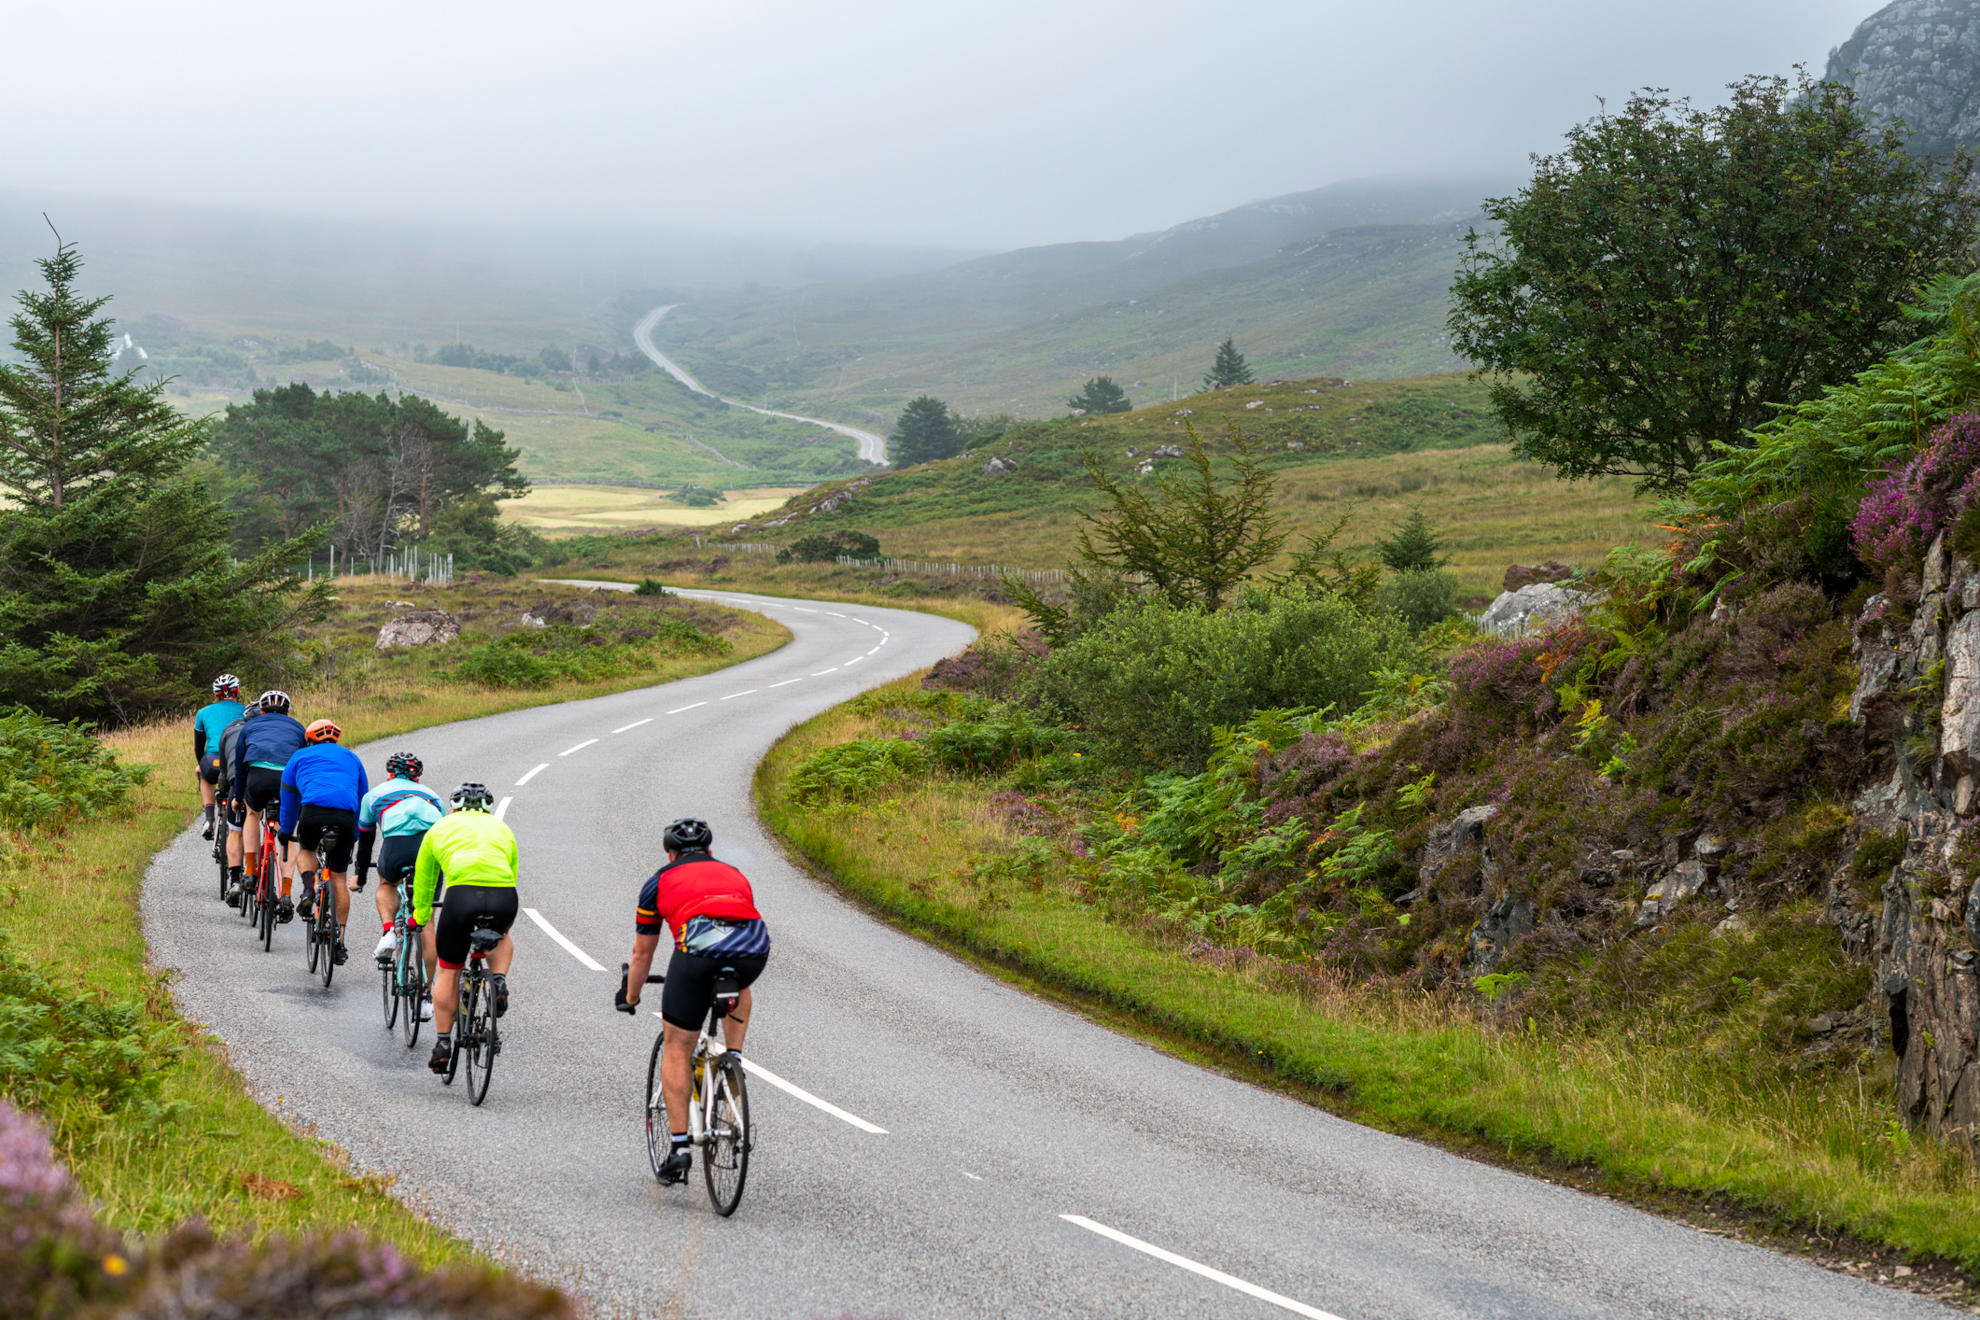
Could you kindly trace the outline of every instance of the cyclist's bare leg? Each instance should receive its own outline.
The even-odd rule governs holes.
[[[437,983],[437,955],[435,945],[435,927],[437,920],[437,911],[435,917],[422,928],[421,937],[425,965],[426,983],[430,988]]]
[[[202,805],[205,808],[212,808],[215,804],[215,789],[196,766],[195,774],[200,789]]]
[[[506,975],[511,965],[513,957],[513,941],[509,935],[505,934],[500,942],[490,951],[487,960],[490,972],[497,975]]]
[[[350,904],[350,892],[347,873],[333,871],[328,873],[329,886],[334,897],[337,924],[340,931],[347,924]]]
[[[375,907],[380,918],[383,929],[389,932],[395,920],[399,902],[398,888],[396,884],[385,881],[380,877],[374,896]]]
[[[460,990],[461,970],[442,966],[435,973],[432,982],[433,1021],[436,1032],[443,1035],[452,1030],[457,1011]]]
[[[663,1021],[663,1054],[661,1076],[668,1120],[671,1135],[679,1136],[687,1133],[691,1086],[692,1058],[699,1036],[699,1031],[685,1029]]]
[[[229,867],[237,867],[243,865],[243,837],[240,829],[229,824],[226,842],[226,852]]]
[[[263,826],[262,813],[248,806],[245,812],[245,818],[242,832],[243,836],[247,870],[251,874],[258,873],[260,862],[260,845],[263,838]]]

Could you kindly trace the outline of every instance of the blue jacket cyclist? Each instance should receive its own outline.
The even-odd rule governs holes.
[[[447,806],[437,794],[419,782],[424,768],[420,758],[406,751],[392,755],[386,763],[387,779],[364,796],[358,814],[357,891],[362,891],[371,866],[375,841],[383,839],[378,851],[379,886],[374,897],[383,931],[374,956],[388,966],[393,947],[393,926],[399,907],[401,882],[412,875],[421,844],[428,830],[447,814]]]
[[[306,921],[310,919],[319,863],[325,873],[334,902],[337,930],[333,959],[340,964],[347,959],[343,936],[349,905],[348,873],[358,835],[357,812],[370,786],[361,759],[340,745],[341,729],[330,720],[320,719],[307,726],[305,746],[290,757],[281,775],[281,821],[283,837],[294,837],[298,847],[297,864],[302,883],[297,909]]]
[[[285,691],[268,690],[257,699],[257,712],[246,719],[236,740],[226,775],[238,810],[245,808],[243,831],[247,874],[259,875],[264,812],[278,807],[282,772],[289,759],[304,742],[304,727],[290,715],[291,698]],[[280,902],[277,915],[284,922],[294,916],[288,900],[290,879],[278,858]]]

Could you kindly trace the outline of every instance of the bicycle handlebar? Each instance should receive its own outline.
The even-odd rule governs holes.
[[[630,1014],[635,1011],[635,1007],[627,1002],[627,991],[629,983],[630,963],[622,963],[621,972],[621,981],[615,992],[615,1009]],[[664,975],[649,974],[644,979],[644,984],[662,984],[665,980]]]

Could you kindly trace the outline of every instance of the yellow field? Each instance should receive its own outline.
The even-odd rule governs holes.
[[[527,497],[502,503],[504,516],[544,533],[621,530],[649,526],[701,526],[739,521],[776,509],[805,487],[751,488],[727,491],[721,504],[703,508],[683,506],[654,489],[606,485],[557,485],[535,487]]]

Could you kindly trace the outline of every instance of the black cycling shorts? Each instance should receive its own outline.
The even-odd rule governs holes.
[[[209,754],[199,757],[198,768],[201,777],[208,785],[218,785],[221,781],[221,759],[218,754]]]
[[[264,814],[273,806],[278,809],[283,771],[279,768],[251,766],[246,769],[241,796],[249,809]]]
[[[435,955],[440,966],[455,969],[463,967],[469,955],[471,934],[477,929],[491,929],[508,933],[519,912],[519,900],[516,888],[450,884],[434,915]]]
[[[739,988],[747,988],[759,977],[767,964],[767,956],[707,958],[677,950],[672,953],[662,991],[661,1016],[666,1023],[691,1031],[699,1031],[715,998],[715,982],[722,968],[733,968]]]
[[[425,830],[413,835],[391,836],[384,839],[376,866],[381,884],[395,885],[412,878],[420,846],[425,836]]]
[[[356,813],[349,809],[307,803],[300,806],[294,838],[302,849],[319,853],[319,863],[332,873],[344,873],[349,870],[356,844],[357,824]],[[322,846],[327,836],[330,842],[326,850]]]

